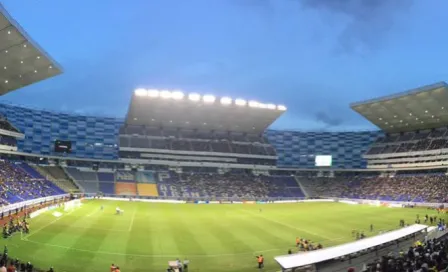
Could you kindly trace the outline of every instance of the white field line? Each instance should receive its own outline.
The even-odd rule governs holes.
[[[99,213],[97,212],[101,210],[99,209],[95,209],[94,211],[86,215],[86,217],[88,217],[92,216],[97,213]]]
[[[49,226],[60,220],[60,219],[65,217],[73,212],[75,210],[73,210],[68,213],[59,217],[38,229],[23,237],[21,237],[22,240],[26,240],[33,235],[39,232]]]
[[[280,225],[306,233],[311,234],[311,235],[321,237],[329,241],[335,238],[333,238],[320,234],[316,233],[300,228],[296,226],[285,223],[277,220],[266,217],[263,216],[257,213],[248,211],[243,209],[240,210],[242,211],[249,214],[254,215],[256,216]]]
[[[132,229],[136,213],[137,210],[134,210],[131,221],[129,227],[128,231],[130,232]]]
[[[132,254],[122,253],[103,251],[95,251],[84,249],[75,248],[71,247],[58,245],[28,240],[24,240],[22,241],[37,244],[45,246],[53,247],[82,252],[93,253],[107,255],[124,256],[128,256],[146,258],[176,258],[183,254],[165,255],[161,255],[153,254],[155,255],[147,254],[148,255],[142,254]],[[207,254],[197,255],[185,254],[192,258],[208,258],[230,256],[253,255],[253,254],[261,252],[261,253],[265,252],[282,251],[286,251],[286,249],[292,247],[284,247],[282,248],[275,248],[269,249],[259,250],[255,252],[243,252],[235,253],[213,254]],[[319,243],[324,243],[330,241],[338,241],[344,239],[343,237],[329,240],[315,241]]]

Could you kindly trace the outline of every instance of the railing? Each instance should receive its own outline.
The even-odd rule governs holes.
[[[45,197],[38,198],[21,202],[11,204],[0,207],[0,213],[6,213],[10,211],[15,211],[16,209],[20,209],[25,208],[36,205],[37,204],[45,203],[51,201],[57,200],[65,198],[69,196],[69,194],[60,194],[62,195],[57,195]]]

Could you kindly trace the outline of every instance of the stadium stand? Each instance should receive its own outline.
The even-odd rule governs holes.
[[[24,152],[42,155],[54,155],[54,143],[52,139],[64,139],[71,140],[73,145],[70,157],[83,158],[94,158],[100,160],[118,159],[120,153],[124,159],[128,157],[125,151],[118,151],[119,140],[117,140],[120,128],[123,124],[123,120],[118,118],[110,118],[87,116],[46,111],[6,104],[1,104],[0,113],[7,115],[9,120],[24,133],[25,137],[17,142],[17,148]],[[338,169],[366,168],[367,160],[362,157],[372,143],[384,133],[378,131],[356,132],[311,132],[267,130],[264,134],[266,140],[270,143],[278,157],[277,162],[278,167],[299,168],[315,168],[314,158],[307,155],[312,154],[332,154],[334,159],[333,166]],[[211,145],[215,152],[230,153],[228,145],[221,145],[219,141],[211,141],[207,146]],[[67,131],[76,131],[76,134],[67,134]],[[44,120],[52,120],[51,126]],[[95,131],[94,136],[86,131]],[[135,156],[136,151],[130,155]],[[197,143],[202,144],[198,139]],[[224,151],[220,149],[224,146]]]
[[[444,82],[425,86],[395,95],[352,104],[351,107],[385,132],[383,136],[378,138],[362,157],[368,160],[368,168],[376,169],[393,168],[438,167],[443,166],[447,160],[447,135],[448,116],[444,105],[448,104],[448,85]]]
[[[114,173],[106,172],[98,172],[97,175],[99,181],[102,182],[108,182],[113,183],[115,182],[115,178]],[[96,178],[95,178],[91,180],[96,180]]]
[[[35,165],[33,166],[32,166],[38,173],[44,177],[54,183],[65,191],[68,192],[75,192],[79,191],[79,189],[77,185],[70,179],[61,167],[57,166],[41,166]]]
[[[132,196],[136,196],[137,194],[137,187],[135,183],[125,182],[119,182],[115,183],[115,194],[120,195]],[[105,191],[104,193],[106,193]]]
[[[320,197],[324,196],[331,197],[361,199],[420,202],[426,202],[443,203],[448,201],[448,177],[443,173],[434,173],[430,174],[423,174],[415,175],[399,174],[392,177],[381,175],[377,176],[365,175],[359,175],[332,177],[298,177],[298,179],[309,195],[313,197]]]
[[[138,195],[140,196],[147,197],[155,197],[159,196],[158,189],[156,184],[150,184],[138,183],[137,186]]]
[[[118,182],[129,182],[134,183],[136,178],[135,177],[134,173],[127,171],[119,171],[115,172],[115,180]]]
[[[304,194],[293,177],[273,176],[258,176],[242,171],[231,171],[225,174],[211,173],[186,173],[178,174],[172,171],[159,173],[158,177],[159,181],[157,185],[159,194],[166,197],[184,197],[219,198],[232,198],[261,199],[271,197],[304,197]]]
[[[70,167],[65,168],[65,169],[70,178],[74,180],[80,185],[84,192],[89,193],[98,193],[100,190],[97,176],[92,174],[86,174],[82,172],[76,168]],[[113,179],[112,181],[112,188],[113,186]]]
[[[0,153],[5,154],[0,163],[0,204],[4,205],[47,196],[57,195],[80,188],[86,193],[97,194],[171,198],[260,200],[273,198],[298,199],[306,196],[414,202],[448,202],[448,178],[446,174],[446,163],[448,159],[448,115],[443,112],[448,90],[446,83],[438,83],[402,94],[377,100],[351,104],[352,108],[379,127],[383,131],[349,132],[303,132],[266,130],[286,110],[285,106],[244,101],[243,105],[229,99],[201,96],[197,100],[177,93],[139,90],[134,93],[125,119],[75,115],[27,108],[5,104],[0,106]],[[0,29],[0,52],[7,49],[14,53],[0,59],[0,65],[9,66],[8,71],[0,73],[0,95],[61,73],[62,69],[13,22],[0,5],[1,21],[7,22],[6,27]],[[406,260],[401,256],[388,256],[370,265],[372,271],[398,271],[406,266],[411,270],[424,271],[424,264],[445,270],[447,246],[445,242],[431,242],[410,248]],[[297,172],[297,168],[315,168],[315,154],[333,155],[333,168],[315,171]],[[18,62],[25,53],[28,58],[42,57],[42,61],[34,61],[21,66],[30,71],[40,71],[18,78]],[[394,169],[418,167],[441,167],[440,171],[416,172],[395,171]],[[74,146],[67,152],[56,152],[56,139],[65,141]],[[335,169],[367,167],[382,171],[348,172],[338,173]],[[281,171],[275,166],[294,168],[294,172]],[[12,32],[13,38],[3,39],[6,29]],[[35,164],[42,162],[46,166],[31,166],[23,161]],[[347,263],[339,262],[338,268],[345,269]],[[376,251],[374,256],[385,255],[383,251]],[[332,267],[327,267],[327,271],[337,271]],[[28,46],[27,52],[22,48],[24,44]]]
[[[26,200],[47,196],[62,194],[65,192],[54,184],[44,178],[32,168],[26,164],[15,164],[5,161],[0,161],[0,191],[1,201],[3,204],[19,202]]]

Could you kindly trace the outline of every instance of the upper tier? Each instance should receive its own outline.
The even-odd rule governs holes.
[[[72,152],[70,156],[76,157],[102,159],[118,159],[118,141],[119,129],[123,124],[123,120],[116,118],[85,116],[40,110],[8,105],[1,105],[0,111],[15,127],[25,134],[25,140],[18,140],[18,147],[20,151],[38,154],[49,155],[53,153],[55,139],[72,141]],[[372,132],[299,132],[268,130],[264,135],[274,147],[278,156],[278,166],[308,168],[314,167],[314,155],[332,155],[334,168],[358,168],[365,167],[366,163],[362,156],[368,147],[381,133],[376,131]]]

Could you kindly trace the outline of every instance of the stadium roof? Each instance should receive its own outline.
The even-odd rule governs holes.
[[[20,26],[7,12],[0,3],[0,96],[9,92],[34,83],[54,76],[60,74],[62,71],[61,67],[41,48],[32,40]]]
[[[393,95],[351,104],[350,107],[357,112],[384,131],[389,133],[411,131],[421,130],[442,127],[448,125],[448,85],[444,82],[440,82],[435,84],[425,86],[415,89]]]
[[[254,101],[246,101],[242,99],[233,99],[226,97],[215,97],[211,95],[204,95],[194,94],[185,95],[179,91],[163,91],[139,89],[135,91],[130,104],[126,118],[126,125],[142,125],[192,129],[254,133],[260,134],[286,111],[286,107],[281,105],[265,104]]]
[[[306,266],[330,260],[358,252],[384,244],[389,242],[394,241],[424,230],[429,226],[419,224],[415,224],[410,226],[376,236],[370,237],[354,242],[326,248],[318,250],[295,254],[275,257],[275,259],[284,269],[288,269]]]

